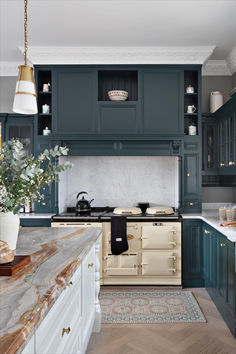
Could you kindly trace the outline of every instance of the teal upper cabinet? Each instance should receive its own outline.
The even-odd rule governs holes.
[[[183,97],[184,77],[183,71],[180,70],[148,69],[143,71],[143,132],[151,134],[183,134],[183,129],[184,101]]]
[[[229,174],[236,175],[236,96],[234,96],[215,113],[217,118],[218,124],[219,146],[218,157],[219,155],[219,174]]]
[[[86,134],[84,133],[91,134],[95,132],[95,114],[96,92],[95,88],[96,76],[96,71],[92,69],[60,69],[53,71],[52,86],[53,100],[52,104],[53,116],[53,122],[52,127],[53,133]]]

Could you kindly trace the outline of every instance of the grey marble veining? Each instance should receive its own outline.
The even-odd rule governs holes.
[[[59,202],[60,212],[64,210],[66,206],[74,206],[76,202],[76,196],[79,191],[85,191],[89,192],[88,199],[95,199],[93,206],[134,206],[139,202],[150,202],[151,205],[168,205],[178,207],[178,192],[179,188],[178,177],[178,157],[133,157],[61,157],[59,161],[64,162],[68,160],[75,164],[73,168],[62,173],[60,178],[59,187]]]
[[[16,252],[17,255],[26,254],[31,255],[31,262],[11,277],[0,277],[0,353],[15,353],[21,350],[27,342],[36,328],[47,314],[53,304],[66,286],[68,281],[79,266],[101,233],[101,228],[44,228],[22,228],[19,235]]]

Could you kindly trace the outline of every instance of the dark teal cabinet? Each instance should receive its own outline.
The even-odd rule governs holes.
[[[143,132],[151,134],[183,134],[184,124],[183,118],[184,112],[184,98],[183,94],[184,80],[183,71],[173,70],[160,70],[156,69],[154,70],[147,70],[143,71]]]
[[[219,146],[218,137],[218,126],[215,114],[203,114],[202,119],[202,171],[207,174],[216,174],[219,166],[219,161],[218,144]]]
[[[43,186],[40,191],[44,198],[35,202],[34,205],[34,209],[35,213],[57,213],[58,211],[58,183],[54,181],[49,186],[47,185]],[[60,141],[49,140],[47,137],[38,137],[37,144],[37,148],[38,154],[42,153],[45,149],[49,149],[52,148],[57,145],[60,144]]]
[[[21,142],[23,145],[25,151],[29,156],[29,154],[33,154],[34,150],[34,116],[21,115],[17,114],[6,114],[6,116],[5,121],[3,125],[4,135],[4,140],[7,141],[12,139],[13,138],[18,138]]]
[[[183,219],[183,233],[182,250],[183,258],[182,262],[183,266],[183,287],[203,287],[204,285],[203,257],[203,248],[202,225],[202,221],[194,219]]]
[[[200,165],[201,167],[200,144],[200,138],[197,136],[193,137],[187,136],[184,139],[184,151],[182,172],[182,176],[183,208],[182,212],[201,212],[201,170]]]
[[[41,219],[43,218],[34,218],[31,217],[27,218],[20,218],[20,226],[25,227],[51,227],[51,219],[49,218]]]
[[[207,288],[208,292],[231,331],[235,336],[235,322],[236,318],[235,307],[236,286],[235,279],[236,274],[235,273],[235,243],[229,241],[226,237],[204,222],[203,229],[204,269],[205,288]]]
[[[52,80],[53,84],[52,97],[52,110],[53,114],[52,119],[52,127],[53,133],[58,134],[62,133],[65,134],[86,134],[91,134],[95,132],[95,105],[97,100],[95,87],[96,77],[96,71],[92,69],[76,69],[72,70],[64,69],[53,71]]]

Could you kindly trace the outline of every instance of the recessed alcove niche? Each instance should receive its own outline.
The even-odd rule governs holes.
[[[109,206],[113,207],[120,206],[135,206],[139,202],[148,202],[152,205],[168,205],[178,207],[179,195],[179,168],[178,157],[167,156],[163,157],[157,156],[150,157],[140,156],[108,156],[104,157],[85,156],[75,157],[70,156],[68,157],[60,157],[60,162],[70,161],[74,164],[73,168],[65,172],[60,175],[59,190],[59,211],[62,212],[69,206],[75,206],[77,193],[81,191],[87,191],[89,200],[94,198],[93,206]]]

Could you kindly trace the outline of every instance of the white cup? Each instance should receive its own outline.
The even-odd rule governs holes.
[[[46,104],[42,105],[42,113],[44,114],[48,114],[49,112],[50,106]]]
[[[187,113],[194,113],[196,111],[196,107],[194,105],[190,105],[188,106],[187,107]]]

